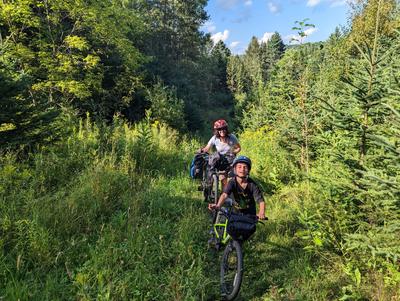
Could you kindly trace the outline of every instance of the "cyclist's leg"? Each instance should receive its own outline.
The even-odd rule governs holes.
[[[219,180],[220,180],[222,185],[221,186],[222,189],[227,185],[228,181],[228,175],[227,171],[223,172],[224,173],[220,172],[219,175]]]

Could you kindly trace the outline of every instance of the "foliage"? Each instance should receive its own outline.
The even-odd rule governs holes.
[[[0,106],[2,109],[0,115],[0,148],[16,148],[33,147],[37,142],[50,141],[55,138],[56,132],[56,128],[54,125],[54,119],[58,116],[58,111],[53,107],[49,107],[43,99],[32,99],[25,89],[29,82],[28,76],[14,74],[12,77],[12,71],[8,72],[3,69],[3,72],[0,71],[0,81],[2,84],[0,87]]]
[[[241,293],[243,300],[398,300],[400,291],[399,248],[400,213],[399,209],[400,69],[399,11],[397,2],[377,0],[355,1],[348,28],[337,29],[326,42],[303,43],[307,28],[314,27],[305,20],[295,22],[301,45],[285,47],[278,32],[264,43],[253,37],[244,55],[233,55],[222,41],[214,45],[209,35],[198,30],[207,18],[204,1],[25,1],[3,1],[0,5],[0,132],[1,143],[0,172],[0,297],[9,300],[75,299],[150,300],[213,300],[218,298],[218,257],[205,248],[209,223],[195,183],[190,181],[187,172],[190,155],[201,144],[184,136],[186,129],[208,135],[211,121],[223,117],[240,130],[241,153],[253,159],[252,175],[264,190],[269,219],[264,226],[260,225],[253,240],[245,244],[245,277]],[[24,146],[24,157],[17,149]]]
[[[245,151],[244,153],[252,159],[254,168],[252,168],[252,174],[256,176],[261,182],[265,192],[271,194],[281,190],[286,185],[293,183],[296,179],[298,172],[293,164],[290,160],[288,153],[279,145],[277,138],[277,132],[269,129],[265,126],[255,131],[246,131],[240,134],[240,142],[242,147]]]
[[[374,299],[385,300],[398,298],[399,279],[397,239],[399,234],[398,185],[399,170],[398,161],[398,105],[399,43],[396,31],[398,27],[398,10],[392,1],[365,1],[353,15],[351,28],[338,30],[324,43],[304,44],[289,48],[277,62],[262,90],[253,87],[246,95],[258,95],[243,119],[245,146],[249,136],[257,137],[250,147],[257,150],[256,145],[264,145],[264,137],[257,136],[259,129],[268,128],[267,133],[274,133],[274,141],[279,148],[270,152],[270,146],[263,146],[259,153],[249,152],[260,162],[269,158],[277,158],[268,165],[274,167],[281,159],[282,150],[292,174],[302,175],[292,179],[290,186],[280,184],[274,192],[280,195],[298,195],[291,201],[300,203],[302,208],[298,212],[298,221],[303,226],[296,230],[296,237],[305,243],[304,249],[324,260],[323,266],[329,265],[331,258],[342,258],[337,269],[342,270],[345,276],[341,282],[341,289],[333,299],[348,300]],[[265,169],[259,176],[271,183],[277,182],[267,177],[269,170]],[[305,33],[306,22],[304,20],[296,30]]]
[[[32,98],[46,99],[49,104],[55,106],[62,106],[71,105],[83,112],[87,111],[107,117],[111,116],[118,111],[131,100],[130,95],[135,87],[138,76],[135,70],[143,59],[127,36],[132,34],[132,30],[140,31],[140,19],[131,11],[125,11],[118,1],[107,4],[103,2],[95,1],[89,4],[82,1],[25,1],[21,2],[6,2],[1,4],[2,44],[4,55],[2,59],[6,64],[16,60],[15,72],[26,74],[32,79],[28,88]],[[119,94],[122,90],[126,94]],[[109,19],[108,15],[115,16]],[[108,101],[112,98],[113,102]]]
[[[168,125],[176,129],[183,131],[186,129],[184,115],[184,105],[183,101],[177,98],[176,93],[176,89],[175,91],[164,86],[160,83],[157,83],[149,93],[149,99],[152,105],[150,106],[152,118]]]
[[[12,154],[2,155],[0,167],[0,213],[1,251],[0,294],[9,300],[21,298],[35,300],[46,298],[52,299],[89,298],[122,299],[192,299],[206,294],[206,286],[209,282],[205,276],[205,237],[206,218],[199,209],[200,203],[193,200],[191,181],[180,170],[189,160],[181,150],[193,150],[188,141],[179,145],[176,133],[164,125],[154,125],[144,122],[131,128],[116,117],[112,126],[97,125],[88,119],[80,121],[78,128],[71,123],[71,135],[66,139],[33,155],[28,161],[18,162]]]
[[[299,43],[302,44],[305,37],[307,37],[307,30],[312,29],[310,28],[315,28],[315,25],[311,23],[307,23],[308,20],[309,22],[309,18],[306,18],[301,21],[295,21],[296,26],[292,27],[292,31],[293,30],[297,31],[298,36],[291,39],[291,43],[292,42],[294,41]]]

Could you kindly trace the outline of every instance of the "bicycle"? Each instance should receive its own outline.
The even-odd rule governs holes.
[[[206,164],[203,166],[202,175],[201,186],[200,186],[204,196],[204,200],[209,203],[217,203],[220,195],[220,183],[219,179],[220,175],[225,173],[225,171],[230,165],[229,156],[218,154],[219,158],[218,159],[213,166]],[[204,158],[208,161],[209,157],[209,153],[204,153]]]
[[[238,213],[233,213],[232,208],[229,210],[224,207],[218,210],[225,218],[219,221],[213,225],[214,232],[221,245],[225,245],[225,248],[222,257],[220,269],[221,297],[225,300],[231,300],[235,299],[239,292],[241,286],[244,268],[243,265],[243,258],[242,243],[246,240],[255,232],[257,223],[262,223],[257,216],[249,215],[245,215]]]

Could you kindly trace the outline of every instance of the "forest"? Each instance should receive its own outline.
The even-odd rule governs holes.
[[[347,25],[336,29],[326,41],[311,43],[301,40],[286,45],[277,31],[266,43],[252,37],[244,54],[234,55],[222,41],[216,43],[200,28],[209,18],[206,11],[207,0],[1,0],[0,5],[0,300],[217,300],[219,296],[219,256],[207,249],[210,218],[196,181],[189,178],[189,165],[194,153],[211,137],[213,120],[224,118],[239,139],[243,154],[254,160],[251,175],[263,189],[268,219],[245,246],[245,277],[238,300],[400,300],[400,6],[397,0],[352,0]],[[311,23],[300,16],[292,28],[302,37]]]

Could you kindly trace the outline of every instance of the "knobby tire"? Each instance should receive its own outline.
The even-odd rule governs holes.
[[[218,202],[219,197],[219,193],[218,184],[219,186],[218,176],[215,174],[214,173],[212,177],[213,185],[212,183],[213,195],[213,200],[216,205]]]
[[[211,202],[215,204],[219,203],[218,202],[219,196],[219,191],[218,187],[219,183],[217,174],[213,174],[212,177],[212,184],[211,189],[212,193],[211,194],[212,198],[210,200],[210,204]],[[213,224],[215,223],[217,219],[218,213],[219,212],[215,211],[213,213]]]
[[[231,240],[227,245],[225,249],[222,257],[221,266],[221,273],[220,277],[221,283],[221,295],[224,300],[233,300],[238,295],[240,288],[242,280],[243,272],[243,255],[241,246],[239,242],[235,240]]]

